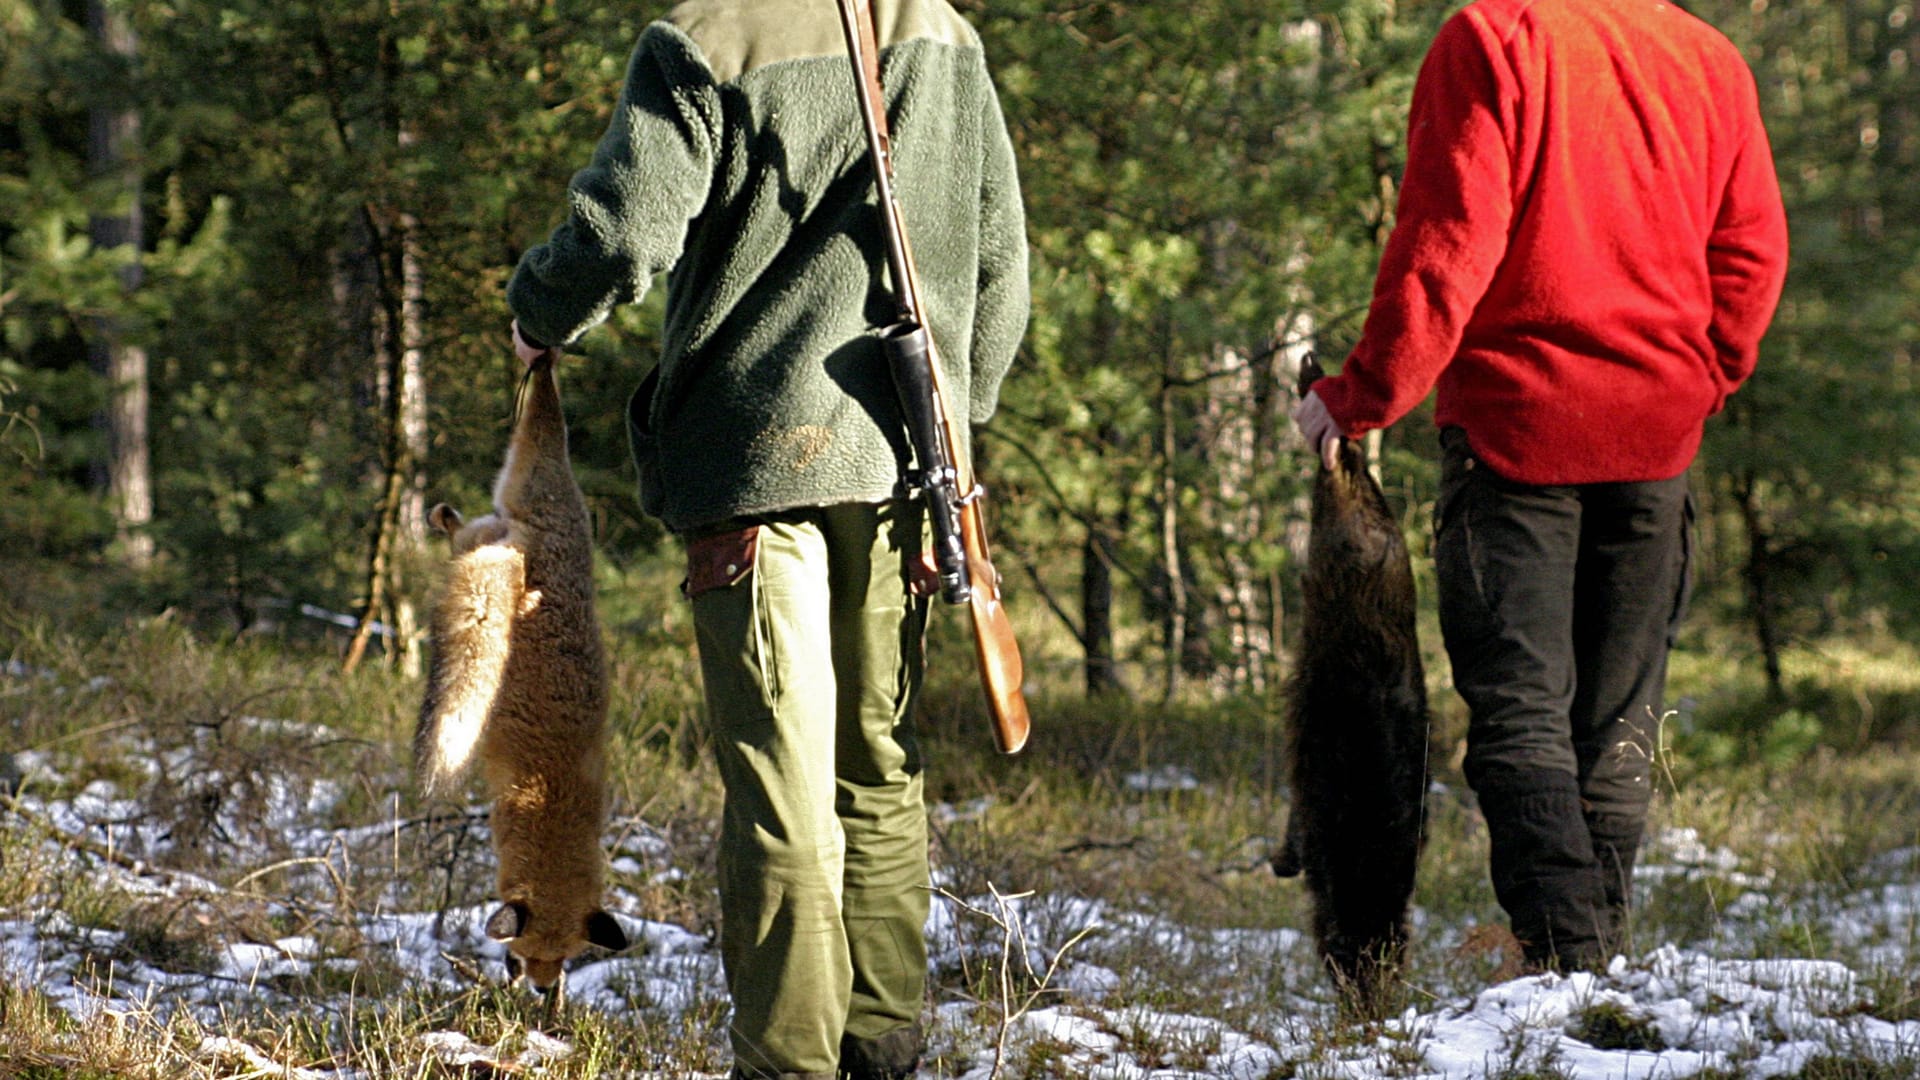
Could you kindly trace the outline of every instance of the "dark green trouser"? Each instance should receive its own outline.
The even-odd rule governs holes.
[[[1510,481],[1478,462],[1458,427],[1442,432],[1444,453],[1435,547],[1440,614],[1455,684],[1471,711],[1465,769],[1488,823],[1494,890],[1533,962],[1582,967],[1610,956],[1629,897],[1629,879],[1647,814],[1668,651],[1686,604],[1691,505],[1686,476],[1652,482],[1537,487]]]
[[[735,1012],[731,1032],[737,1077],[832,1077],[841,1063],[843,1038],[855,1048],[912,1041],[923,1003],[926,961],[923,933],[930,897],[921,761],[910,716],[921,678],[925,602],[909,594],[908,565],[921,549],[921,515],[916,503],[821,507],[776,515],[757,525],[757,553],[730,583],[699,590],[690,582],[705,687],[725,797],[720,858],[723,958]]]

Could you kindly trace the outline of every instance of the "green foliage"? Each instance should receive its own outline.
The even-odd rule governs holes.
[[[1864,1011],[1877,1019],[1896,1024],[1920,1020],[1920,980],[1896,968],[1880,967],[1865,974],[1863,982],[1869,1002]]]
[[[150,353],[156,568],[118,579],[145,604],[232,631],[265,631],[290,604],[357,611],[385,459],[375,343],[380,313],[398,301],[402,237],[417,257],[429,437],[422,475],[428,502],[483,505],[516,385],[501,291],[512,262],[564,213],[563,186],[602,132],[633,40],[658,10],[574,0],[350,0],[329,4],[233,0],[136,0],[125,5],[141,41],[133,64],[101,54],[72,2],[0,0],[0,557],[58,559],[68,578],[107,570],[117,529],[103,489],[105,385],[86,355],[104,319]],[[1308,467],[1286,420],[1293,366],[1309,347],[1333,365],[1358,334],[1401,173],[1407,96],[1431,34],[1459,4],[1222,0],[1165,5],[962,3],[985,41],[1020,158],[1033,250],[1034,321],[997,416],[978,440],[1011,600],[1053,678],[1094,650],[1111,650],[1124,691],[1154,697],[1274,685],[1285,666]],[[1786,297],[1755,378],[1710,425],[1695,484],[1702,501],[1699,614],[1756,642],[1738,655],[1763,665],[1805,641],[1920,641],[1920,430],[1914,342],[1920,341],[1919,24],[1906,0],[1794,4],[1709,0],[1688,7],[1734,37],[1754,67],[1792,217],[1794,256]],[[626,447],[623,402],[658,346],[661,291],[616,315],[565,371],[575,462],[613,572],[642,568],[667,538],[637,511]],[[1790,762],[1826,747],[1920,735],[1920,697],[1813,698],[1789,674],[1715,710],[1677,738],[1698,760]],[[144,245],[103,251],[87,235],[91,218],[126,211],[124,189],[90,175],[88,109],[137,102]],[[1435,455],[1424,409],[1384,436],[1381,468],[1422,572]],[[35,570],[36,604],[62,602],[59,577]],[[407,564],[400,587],[419,598],[434,574]],[[636,601],[630,626],[657,625],[665,605]],[[1106,593],[1113,608],[1108,630],[1089,617]],[[120,275],[135,258],[144,283],[128,293]]]
[[[1600,1001],[1587,1006],[1571,1019],[1569,1034],[1595,1048],[1607,1050],[1627,1050],[1657,1052],[1668,1047],[1651,1017],[1638,1014],[1618,1002]]]
[[[1786,295],[1753,381],[1729,402],[1726,421],[1710,424],[1702,471],[1725,551],[1722,573],[1744,566],[1748,608],[1761,604],[1787,637],[1891,629],[1909,641],[1920,631],[1920,583],[1909,570],[1917,562],[1915,482],[1920,465],[1920,410],[1914,409],[1916,328],[1920,323],[1920,193],[1907,178],[1920,158],[1920,79],[1910,61],[1919,42],[1910,5],[1900,0],[1876,0],[1863,4],[1750,4],[1728,0],[1689,6],[1733,35],[1754,66],[1790,212],[1793,258]]]
[[[1873,1057],[1855,1057],[1822,1054],[1812,1058],[1796,1073],[1792,1074],[1792,1080],[1905,1080],[1913,1075],[1914,1063],[1910,1061],[1883,1061]]]
[[[85,372],[26,368],[11,359],[0,358],[0,552],[34,553],[68,558],[95,548],[111,531],[111,524],[97,495],[83,483],[89,466],[98,454],[98,440],[86,423],[103,399],[101,381]]]
[[[30,467],[0,471],[0,529],[35,554],[83,558],[102,552],[114,533],[96,481],[105,446],[92,421],[107,393],[86,366],[84,344],[105,316],[153,355],[151,440],[161,569],[147,584],[154,604],[171,603],[243,629],[256,624],[262,601],[354,608],[381,458],[371,331],[377,309],[397,296],[396,223],[410,221],[423,274],[424,346],[434,440],[426,466],[431,491],[468,504],[483,501],[516,383],[500,291],[516,253],[563,213],[563,182],[598,137],[644,15],[593,4],[505,0],[450,6],[425,0],[292,6],[239,0],[185,0],[130,5],[141,48],[132,70],[99,57],[71,5],[15,0],[0,20],[0,366],[0,451]],[[621,406],[658,324],[657,308],[604,334],[606,353],[577,377],[576,462],[612,549],[645,548],[661,536],[633,507]],[[90,216],[113,209],[112,193],[87,179],[87,109],[112,87],[131,87],[141,116],[147,250],[96,251],[86,235]],[[142,288],[126,294],[117,273],[134,256],[145,269]]]
[[[1425,39],[1444,11],[1427,7],[1398,16],[1379,4],[1300,5],[1211,0],[1171,8],[1098,2],[1063,11],[1032,2],[992,6],[978,14],[1020,152],[1035,266],[1035,315],[1027,346],[985,442],[1011,550],[1043,594],[1066,594],[1094,560],[1109,565],[1132,629],[1115,643],[1121,661],[1150,662],[1155,650],[1180,645],[1190,674],[1262,686],[1288,562],[1284,508],[1299,497],[1307,473],[1286,422],[1294,364],[1317,340],[1354,337],[1388,207],[1380,196],[1404,122],[1405,94]],[[1169,640],[1173,570],[1185,579],[1188,643]]]
[[[1793,648],[1782,656],[1783,693],[1773,695],[1757,666],[1746,662],[1740,649],[1717,644],[1728,632],[1724,629],[1685,641],[1672,657],[1668,696],[1677,709],[1663,724],[1663,735],[1673,753],[1661,768],[1688,776],[1709,776],[1729,765],[1757,763],[1781,768],[1817,755],[1862,750],[1874,745],[1911,745],[1920,735],[1920,683],[1913,645],[1879,636],[1857,640],[1827,639],[1813,646]]]
[[[1755,760],[1769,765],[1784,766],[1799,760],[1822,744],[1826,727],[1817,717],[1797,709],[1786,709],[1762,723],[1745,725],[1748,730],[1737,732],[1703,732],[1687,740],[1686,751],[1700,765],[1727,765],[1746,760]]]

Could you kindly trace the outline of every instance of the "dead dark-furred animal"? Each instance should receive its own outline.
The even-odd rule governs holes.
[[[1343,440],[1335,469],[1320,464],[1312,496],[1311,532],[1303,581],[1302,644],[1287,688],[1292,805],[1284,845],[1272,858],[1273,871],[1284,878],[1304,874],[1313,899],[1315,936],[1323,961],[1350,1006],[1376,1013],[1405,956],[1407,916],[1422,840],[1428,721],[1423,671],[1415,629],[1415,589],[1405,540],[1379,486],[1368,472],[1360,443]],[[1301,371],[1300,394],[1322,374],[1310,358]]]

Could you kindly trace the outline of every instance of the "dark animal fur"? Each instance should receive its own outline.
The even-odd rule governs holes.
[[[1404,957],[1407,935],[1406,915],[1422,841],[1422,807],[1426,782],[1427,702],[1415,627],[1415,589],[1404,539],[1357,441],[1343,441],[1337,469],[1319,468],[1312,498],[1311,532],[1303,588],[1302,647],[1289,684],[1288,709],[1292,804],[1284,846],[1272,859],[1273,870],[1282,877],[1304,874],[1314,902],[1314,930],[1323,961],[1351,1003],[1371,1012],[1381,1003],[1380,993]],[[1301,394],[1321,373],[1310,359],[1301,374]]]

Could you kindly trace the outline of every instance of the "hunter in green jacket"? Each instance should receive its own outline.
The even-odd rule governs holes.
[[[920,1056],[929,882],[921,758],[911,717],[922,674],[924,516],[900,484],[911,454],[876,330],[895,317],[854,79],[833,0],[690,0],[644,30],[612,121],[591,162],[571,180],[568,219],[522,258],[507,291],[522,355],[571,342],[668,273],[663,353],[628,407],[642,505],[687,541],[690,596],[718,762],[726,788],[721,851],[722,950],[734,1012],[731,1028],[735,1078],[910,1077]],[[1027,323],[1028,289],[1024,225],[1012,149],[976,34],[943,0],[874,0],[898,196],[917,259],[925,317],[944,363],[950,408],[975,424],[987,420]]]
[[[508,289],[509,304],[529,341],[567,345],[668,271],[665,341],[657,369],[630,407],[643,507],[683,533],[745,514],[894,497],[906,448],[890,380],[871,331],[892,317],[882,271],[884,254],[852,76],[832,0],[693,0],[647,28],[632,56],[621,101],[592,161],[569,185],[569,220],[523,257]],[[1028,296],[1024,226],[1012,151],[976,35],[940,0],[881,0],[875,5],[894,142],[896,184],[954,407],[976,424],[987,420],[1026,324]]]

